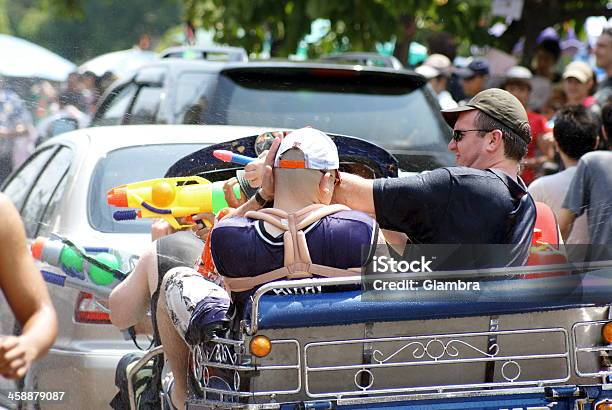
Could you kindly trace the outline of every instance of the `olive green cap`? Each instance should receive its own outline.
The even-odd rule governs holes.
[[[441,111],[444,118],[449,125],[453,127],[461,112],[464,112],[476,109],[490,116],[512,130],[526,142],[529,143],[531,139],[531,132],[526,111],[520,101],[510,93],[504,90],[496,88],[490,88],[478,93],[465,105],[454,108]]]

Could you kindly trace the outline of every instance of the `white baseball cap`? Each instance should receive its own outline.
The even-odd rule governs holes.
[[[531,72],[528,68],[521,66],[514,66],[512,67],[506,71],[506,78],[509,79],[525,80],[527,81],[532,80],[533,76]]]
[[[575,61],[568,64],[565,69],[562,76],[563,79],[572,78],[576,79],[582,83],[586,83],[593,78],[593,72],[590,66],[586,63],[582,61]]]
[[[435,68],[438,71],[443,74],[448,75],[452,69],[452,64],[450,60],[447,56],[440,54],[432,54],[424,61],[423,65]]]
[[[293,131],[285,136],[280,145],[275,158],[274,167],[279,168],[298,168],[320,170],[333,170],[339,168],[339,158],[337,148],[335,144],[330,137],[321,131],[310,127],[306,127]],[[304,160],[284,160],[280,158],[284,153],[293,148],[299,149],[304,155]]]
[[[423,76],[428,80],[438,77],[441,73],[439,70],[433,67],[426,65],[423,64],[415,69],[415,72]]]

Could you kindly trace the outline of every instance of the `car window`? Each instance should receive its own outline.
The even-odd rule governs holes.
[[[30,191],[31,185],[37,180],[39,175],[56,149],[56,147],[54,146],[39,151],[35,153],[29,158],[6,184],[3,191],[12,201],[18,210],[22,209],[25,199]]]
[[[161,87],[146,86],[142,86],[139,90],[132,107],[126,118],[126,124],[155,124],[158,111],[161,99],[161,95],[163,90]]]
[[[96,118],[94,125],[117,125],[121,124],[128,109],[138,88],[138,86],[134,83],[130,83],[123,87],[114,91],[115,95],[109,101],[105,103],[102,114]]]
[[[52,223],[57,216],[58,205],[60,204],[62,198],[67,184],[69,167],[62,177],[59,183],[53,193],[39,222],[39,225],[36,234],[38,236],[48,236],[56,230]]]
[[[150,231],[151,219],[143,219],[123,221],[115,221],[112,216],[114,212],[123,209],[108,205],[106,201],[107,193],[110,189],[120,185],[155,178],[163,178],[168,168],[178,160],[183,157],[202,148],[203,144],[159,144],[124,148],[110,152],[96,164],[90,183],[88,198],[88,217],[90,225],[96,230],[104,232],[129,233],[146,233]]]
[[[409,82],[403,77],[384,76],[356,77],[362,75],[349,72],[343,77],[337,73],[330,74],[324,71],[313,73],[285,73],[280,77],[274,73],[270,74],[241,72],[230,75],[220,74],[219,84],[216,90],[214,102],[204,114],[203,121],[209,124],[221,124],[263,126],[272,126],[282,128],[299,128],[309,125],[328,132],[356,136],[389,148],[407,148],[445,146],[448,142],[448,130],[432,100],[427,97],[424,88]]]
[[[179,75],[176,88],[176,100],[174,106],[177,122],[185,124],[198,124],[201,120],[201,114],[208,104],[210,86],[213,75],[201,72],[187,72]]]
[[[54,156],[39,176],[26,200],[21,213],[28,238],[36,236],[39,229],[42,225],[46,226],[45,231],[50,233],[52,220],[44,218],[45,214],[50,217],[52,215],[45,211],[51,206],[53,210],[57,205],[57,196],[54,199],[55,204],[50,204],[50,200],[58,190],[63,191],[63,186],[60,190],[59,186],[64,184],[65,176],[71,164],[73,154],[72,150],[66,147],[62,147]]]

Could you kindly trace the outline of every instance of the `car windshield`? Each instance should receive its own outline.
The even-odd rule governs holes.
[[[221,75],[214,97],[215,104],[210,104],[203,118],[203,123],[263,126],[272,126],[282,128],[299,128],[309,125],[328,132],[356,136],[389,148],[421,148],[444,145],[448,143],[448,130],[441,118],[437,105],[424,90],[407,80],[407,76],[369,77],[342,76],[329,70],[322,70],[317,77],[296,74],[279,76],[260,73],[231,73]],[[348,74],[352,71],[341,71]]]
[[[112,216],[115,211],[122,209],[108,205],[106,201],[107,191],[122,184],[163,177],[169,167],[179,159],[205,146],[201,144],[162,144],[154,145],[127,147],[110,152],[98,161],[91,179],[88,198],[88,217],[90,225],[98,231],[114,233],[146,233],[150,232],[151,219],[140,219],[128,221],[115,221]]]

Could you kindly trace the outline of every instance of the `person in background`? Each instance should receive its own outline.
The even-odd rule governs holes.
[[[42,357],[54,342],[57,334],[57,317],[41,274],[38,270],[26,245],[26,237],[24,228],[18,211],[6,196],[0,193],[0,237],[2,241],[0,248],[0,289],[4,295],[11,309],[22,327],[22,335],[0,335],[0,376],[11,379],[19,379],[24,377],[31,366],[32,362]]]
[[[554,38],[545,38],[536,46],[535,54],[532,65],[534,76],[532,80],[532,89],[529,105],[533,110],[537,111],[541,110],[543,106],[550,98],[553,86],[561,81],[561,76],[556,72],[555,67],[561,55],[561,49],[558,39]]]
[[[147,33],[143,33],[139,36],[138,43],[135,47],[139,48],[141,50],[146,51],[150,51],[152,47],[151,42],[151,38],[149,34]]]
[[[86,109],[87,110],[83,112],[91,116],[95,111],[96,105],[100,95],[99,91],[97,87],[97,77],[94,73],[90,71],[86,71],[82,76],[82,91],[83,101]]]
[[[563,239],[568,238],[573,231],[576,219],[586,212],[589,243],[597,246],[592,248],[590,254],[591,260],[599,260],[612,259],[612,207],[612,151],[590,151],[581,157],[576,168],[575,174],[563,203],[559,216],[559,225]],[[603,132],[608,139],[612,128],[612,106],[610,102],[602,108]]]
[[[4,180],[10,173],[14,169],[20,166],[25,160],[34,150],[37,136],[36,131],[33,125],[32,117],[23,100],[14,92],[7,87],[0,77],[0,182]]]
[[[612,97],[612,28],[608,27],[603,30],[602,33],[597,40],[594,48],[594,52],[597,66],[604,70],[606,76],[603,80],[599,82],[597,91],[594,96],[600,106],[604,106]]]
[[[526,110],[528,119],[531,129],[532,138],[528,146],[527,154],[521,163],[523,167],[521,176],[526,184],[528,185],[539,175],[542,164],[546,162],[554,159],[551,131],[547,125],[547,119],[542,115],[531,111],[528,107],[528,103],[532,88],[531,84],[532,74],[526,67],[518,66],[514,66],[507,71],[505,81],[502,88],[514,95],[521,103]]]
[[[71,96],[71,100],[77,102],[76,106],[80,111],[85,112],[87,109],[84,98],[82,92],[81,76],[78,72],[73,72],[68,75],[67,80],[61,92],[73,94],[73,96]]]
[[[559,213],[571,182],[576,172],[576,165],[581,157],[594,149],[598,141],[598,123],[583,105],[563,107],[557,114],[553,133],[556,147],[565,166],[564,170],[555,174],[539,178],[532,183],[528,189],[535,201],[542,202],[550,206],[559,220]],[[569,244],[589,244],[586,215],[581,215],[576,221],[573,229],[565,242]]]
[[[567,99],[565,93],[563,89],[563,84],[559,83],[553,86],[549,97],[547,101],[542,105],[540,109],[540,113],[546,117],[549,122],[549,128],[550,126],[552,129],[554,114],[567,104]],[[531,94],[532,96],[534,92],[532,90]]]
[[[38,136],[38,145],[47,139],[56,135],[76,129],[85,128],[90,124],[90,116],[82,112],[77,107],[79,101],[74,93],[63,91],[58,98],[60,108],[58,112],[42,120],[37,127]]]
[[[50,82],[46,80],[42,80],[33,85],[31,91],[32,97],[35,102],[35,107],[34,118],[36,125],[42,120],[52,114],[58,111],[59,107],[57,99],[57,91]]]
[[[462,86],[466,99],[459,102],[459,105],[465,105],[467,101],[480,92],[484,90],[489,76],[489,64],[487,60],[483,58],[475,58],[466,66],[468,67],[456,69],[455,72],[458,75],[462,82]]]
[[[106,71],[101,77],[97,77],[96,85],[99,95],[103,95],[106,91],[118,78],[115,74],[110,71]]]
[[[581,104],[588,108],[595,104],[596,100],[590,93],[594,85],[593,71],[587,63],[580,61],[574,61],[566,66],[562,76],[563,80],[563,86],[567,99],[567,105],[577,105]]]
[[[415,69],[416,72],[424,76],[428,81],[428,83],[437,99],[439,104],[442,109],[448,109],[457,107],[457,104],[448,91],[446,90],[452,67],[450,59],[444,55],[438,54],[432,54],[425,60],[423,64]]]

